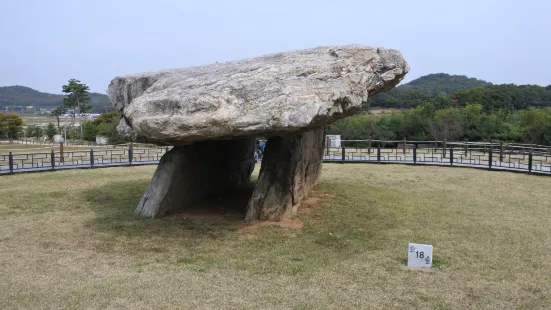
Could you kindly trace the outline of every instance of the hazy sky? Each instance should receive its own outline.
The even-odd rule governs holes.
[[[61,87],[69,78],[79,79],[90,86],[92,91],[104,92],[114,76],[160,69],[175,68],[233,60],[275,52],[326,45],[354,43],[400,49],[412,67],[407,80],[431,73],[442,72],[467,75],[498,83],[551,85],[551,0],[431,0],[357,1],[291,0],[264,1],[258,0],[210,1],[160,0],[153,1],[125,0],[64,1],[60,0],[0,0],[0,86],[23,85],[47,92],[60,93]]]

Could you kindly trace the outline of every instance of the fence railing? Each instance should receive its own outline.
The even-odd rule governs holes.
[[[324,162],[355,163],[369,162],[376,163],[396,163],[422,165],[459,166],[544,174],[551,175],[551,148],[518,145],[469,143],[447,142],[407,141],[356,140],[352,141],[342,140],[339,147],[333,147],[328,143],[323,156]],[[12,153],[0,155],[0,174],[11,174],[19,172],[42,171],[76,168],[94,168],[127,165],[157,164],[170,147],[136,148],[131,145],[127,147],[119,147],[111,149],[101,148],[60,152],[56,151],[37,153]],[[365,145],[357,146],[359,142],[366,143]]]
[[[126,165],[157,164],[161,158],[169,149],[169,147],[143,148],[135,148],[132,146],[126,148],[108,149],[103,148],[84,150],[59,152],[53,150],[49,152],[33,153],[16,153],[0,154],[0,174],[11,174],[19,172],[42,171],[76,168],[91,168],[115,166]]]
[[[397,163],[427,165],[459,166],[525,172],[530,173],[551,174],[551,147],[498,143],[478,143],[431,141],[418,141],[342,140],[339,147],[331,147],[331,143],[328,143],[324,154],[324,162],[362,162]],[[361,142],[368,146],[356,146]]]

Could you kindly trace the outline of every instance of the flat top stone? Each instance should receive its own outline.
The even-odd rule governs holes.
[[[123,118],[118,128],[121,133],[136,140],[164,144],[182,145],[204,140],[228,139],[256,135],[272,136],[307,130],[324,125],[359,111],[362,103],[371,95],[395,86],[409,70],[409,66],[399,51],[358,45],[328,46],[274,54],[238,61],[201,66],[144,73],[114,78],[110,83],[107,93],[112,104],[123,113]]]

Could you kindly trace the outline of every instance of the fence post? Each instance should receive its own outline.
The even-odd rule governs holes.
[[[13,174],[14,167],[13,158],[12,152],[9,152],[9,166],[10,174]]]
[[[60,142],[60,163],[64,163],[64,142]]]
[[[503,162],[504,152],[503,142],[500,142],[500,162]]]
[[[466,139],[464,147],[465,156],[469,155],[468,154],[468,139]]]
[[[406,145],[407,141],[405,136],[404,138],[403,151],[404,156],[406,153]]]
[[[380,164],[381,160],[381,147],[382,146],[378,145],[377,152],[377,162],[379,162]]]
[[[51,167],[53,171],[55,168],[55,153],[52,149],[51,154]]]
[[[90,158],[91,166],[93,169],[94,165],[94,157],[93,148],[91,148],[90,151]]]
[[[446,158],[446,152],[447,148],[446,150],[447,145],[447,141],[445,138],[443,141],[443,150],[442,148],[443,152],[443,158]]]
[[[450,157],[450,165],[453,166],[453,146],[451,146],[449,151]]]
[[[533,156],[532,151],[531,150],[529,153],[529,173],[532,173]]]
[[[328,136],[326,136],[326,155],[329,156],[330,150],[331,138]]]
[[[492,148],[490,148],[488,153],[489,159],[489,169],[493,169],[492,168],[493,155]]]
[[[370,136],[369,135],[368,144],[368,154],[371,154],[372,141],[372,137]]]
[[[128,153],[129,161],[129,165],[131,165],[133,160],[133,146],[132,142],[129,146]]]
[[[417,158],[417,144],[414,144],[413,149],[413,160],[414,164],[416,164]]]
[[[341,146],[341,147],[342,152],[341,150],[342,163],[346,162],[345,161],[345,147],[343,146]]]

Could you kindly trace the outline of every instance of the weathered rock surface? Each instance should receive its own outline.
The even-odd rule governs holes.
[[[255,145],[255,139],[248,138],[236,140],[199,142],[188,146],[176,146],[163,156],[145,193],[142,197],[136,210],[137,214],[149,217],[156,217],[161,216],[168,212],[186,208],[210,195],[233,189],[250,182],[250,177],[255,165],[254,155]]]
[[[300,201],[306,197],[309,191],[317,182],[320,175],[324,149],[325,133],[323,126],[311,131],[283,137],[273,137],[268,139],[263,160],[262,161],[260,175],[247,208],[246,220],[278,220],[287,215],[294,213]]]
[[[275,54],[239,61],[188,68],[145,73],[114,78],[109,86],[107,93],[112,103],[123,114],[118,132],[134,141],[171,145],[176,146],[162,158],[150,184],[137,209],[138,214],[153,217],[194,204],[210,195],[234,188],[249,180],[254,164],[254,136],[263,136],[268,138],[259,178],[246,210],[246,220],[278,220],[295,211],[300,202],[319,179],[324,147],[324,125],[359,111],[362,103],[371,95],[395,86],[410,69],[399,51],[355,45],[323,47]]]
[[[137,74],[113,79],[107,91],[110,101],[124,114],[118,131],[134,140],[172,145],[186,145],[197,141],[231,139],[241,136],[274,136],[317,128],[358,111],[368,96],[396,85],[409,70],[409,66],[398,51],[357,45],[323,47],[275,54],[245,60],[181,69],[177,69]]]

